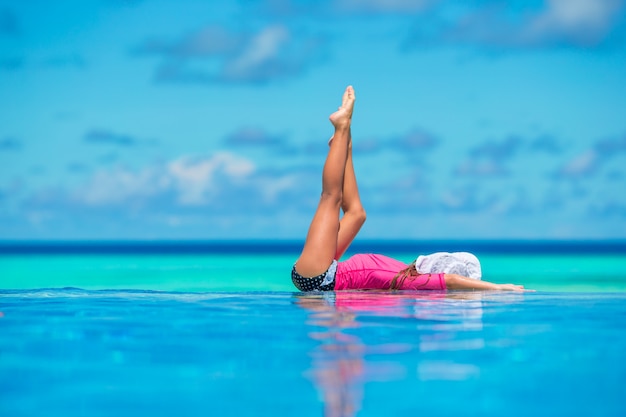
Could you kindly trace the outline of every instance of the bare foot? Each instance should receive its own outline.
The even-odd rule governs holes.
[[[331,114],[329,118],[331,122],[336,129],[341,128],[346,128],[350,126],[351,119],[355,100],[355,94],[354,90],[352,86],[348,86],[345,91],[342,98],[342,103],[338,110],[332,114]]]

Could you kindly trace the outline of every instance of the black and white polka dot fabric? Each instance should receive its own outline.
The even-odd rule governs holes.
[[[335,259],[327,271],[315,277],[308,278],[304,277],[297,273],[294,265],[291,275],[293,283],[297,289],[304,292],[319,291],[333,291],[335,286],[335,276],[337,264]]]

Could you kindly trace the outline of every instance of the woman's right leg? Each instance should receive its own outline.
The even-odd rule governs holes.
[[[341,107],[329,117],[335,128],[334,138],[329,150],[322,174],[322,192],[319,204],[310,226],[302,252],[295,266],[297,273],[304,277],[313,277],[324,273],[331,264],[336,255],[339,229],[339,212],[342,204],[344,175],[348,153],[348,148],[350,137],[350,126],[355,97],[353,88],[349,85],[344,93]]]
[[[344,175],[344,180],[342,206],[344,214],[340,221],[335,259],[339,260],[350,245],[360,230],[366,219],[366,213],[362,205],[359,194],[352,158],[352,142],[350,137],[348,149],[348,155]]]

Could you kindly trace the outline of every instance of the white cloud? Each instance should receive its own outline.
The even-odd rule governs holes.
[[[261,3],[261,10],[267,11],[272,15],[281,17],[286,16],[316,16],[324,18],[332,14],[346,15],[379,14],[403,14],[420,12],[432,5],[440,2],[442,0],[314,0],[248,0],[248,3]]]
[[[596,141],[591,148],[576,156],[564,164],[556,173],[557,177],[568,178],[579,178],[588,177],[596,173],[602,169],[605,169],[608,163],[616,157],[626,153],[626,136],[623,135],[618,137],[604,139]]]
[[[137,171],[122,167],[101,170],[95,173],[84,187],[79,188],[73,195],[74,201],[90,206],[101,206],[121,204],[141,204],[147,200],[165,195],[171,195],[180,206],[195,206],[207,204],[212,192],[220,188],[225,177],[228,181],[236,181],[246,177],[255,171],[255,166],[252,162],[244,158],[225,152],[219,152],[210,157],[196,158],[187,156],[181,157],[164,164],[156,164]]]
[[[508,170],[501,164],[498,161],[489,159],[481,160],[469,159],[461,162],[455,170],[455,174],[459,176],[499,176],[508,175]]]
[[[163,55],[172,58],[183,59],[209,57],[217,55],[228,54],[239,48],[243,39],[241,35],[234,34],[219,26],[214,25],[210,25],[190,33],[175,41],[168,41],[156,38],[146,40],[134,48],[134,52],[139,55]]]
[[[322,39],[291,32],[286,26],[277,24],[267,26],[254,33],[246,31],[235,32],[223,27],[215,26],[208,26],[174,41],[158,39],[149,39],[143,42],[134,49],[134,53],[139,56],[156,55],[163,57],[163,61],[159,65],[156,72],[157,81],[168,81],[206,83],[220,82],[243,83],[261,83],[286,77],[296,76],[318,61],[324,43]]]
[[[175,183],[178,191],[178,202],[184,205],[204,205],[207,201],[208,193],[219,186],[214,179],[217,173],[222,172],[228,176],[235,179],[244,177],[252,173],[255,168],[254,164],[246,159],[235,156],[229,153],[219,153],[208,159],[201,159],[197,160],[187,157],[180,158],[168,164],[168,173]]]
[[[264,202],[269,203],[274,203],[278,200],[278,196],[283,192],[288,191],[296,187],[297,183],[297,179],[295,175],[289,175],[274,179],[269,179],[262,181],[263,187],[262,185],[261,190]]]
[[[459,163],[454,172],[457,176],[500,176],[509,175],[509,171],[506,166],[506,163],[518,155],[519,151],[523,146],[524,140],[516,136],[508,136],[501,140],[489,140],[476,146],[469,150],[469,154],[467,158]]]
[[[227,32],[224,28],[217,26],[208,26],[183,38],[181,41],[173,45],[173,53],[182,57],[205,56],[212,56],[212,55],[229,53],[238,47],[241,41],[240,36]]]
[[[101,170],[97,171],[85,186],[80,188],[73,193],[73,200],[77,201],[89,206],[97,206],[123,203],[132,198],[146,198],[156,194],[164,185],[162,177],[155,181],[156,177],[160,177],[159,171],[153,168],[146,168],[138,172],[134,172],[124,167],[117,167],[109,170]]]
[[[337,7],[339,10],[357,12],[361,11],[370,12],[413,12],[422,10],[435,1],[432,0],[337,0]]]
[[[250,72],[277,59],[281,48],[284,44],[290,41],[290,35],[286,28],[279,25],[267,27],[255,36],[251,38],[247,46],[240,55],[228,64],[225,70],[233,78],[247,77]]]
[[[507,2],[485,1],[476,5],[458,1],[444,2],[431,14],[418,21],[413,33],[408,40],[408,44],[472,44],[499,49],[504,48],[531,48],[557,46],[594,47],[611,40],[612,34],[623,28],[624,22],[623,16],[624,0],[544,0],[540,7],[522,0]]]
[[[440,199],[441,208],[446,211],[452,211],[470,213],[484,212],[492,206],[497,200],[494,194],[485,192],[475,185],[452,188],[441,190]]]
[[[559,176],[574,178],[575,177],[582,177],[594,173],[597,169],[600,162],[600,158],[596,152],[592,150],[588,150],[567,162],[558,172]]]
[[[611,28],[616,16],[623,5],[623,0],[548,0],[546,9],[530,21],[522,33],[521,38],[531,43],[552,37],[566,37],[576,43],[595,43],[602,39]]]

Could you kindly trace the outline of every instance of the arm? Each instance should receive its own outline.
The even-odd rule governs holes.
[[[445,274],[444,277],[447,289],[458,290],[494,290],[517,291],[525,291],[523,286],[512,284],[497,284],[489,282],[472,279],[455,274]]]

